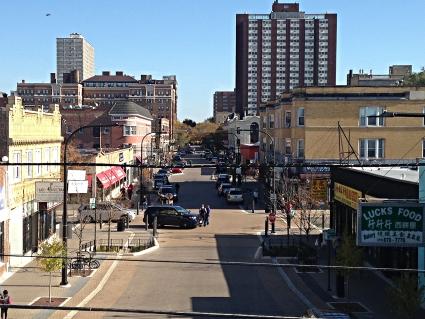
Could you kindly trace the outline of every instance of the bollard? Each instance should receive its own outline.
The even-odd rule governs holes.
[[[157,216],[154,217],[153,226],[153,236],[156,237],[157,237]]]
[[[275,233],[275,222],[272,222],[271,225],[271,233]]]
[[[269,236],[268,235],[268,218],[266,218],[265,221],[265,237]]]
[[[256,212],[255,211],[255,199],[253,199],[252,202],[252,213]]]
[[[146,215],[145,218],[145,228],[147,232],[149,228],[148,218],[148,214],[144,214]]]

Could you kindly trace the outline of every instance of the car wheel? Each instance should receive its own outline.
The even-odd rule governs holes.
[[[188,226],[187,222],[184,222],[181,224],[181,228],[188,228]]]

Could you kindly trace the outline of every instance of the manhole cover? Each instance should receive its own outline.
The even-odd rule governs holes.
[[[369,310],[364,307],[361,303],[357,302],[329,302],[328,304],[332,307],[340,311],[348,313],[354,313],[358,312],[359,313],[366,312],[370,312]]]
[[[295,267],[295,271],[298,273],[320,273],[323,271],[320,268],[312,266],[310,268],[310,266],[308,267]]]

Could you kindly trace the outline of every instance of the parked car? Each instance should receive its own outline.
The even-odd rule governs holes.
[[[169,169],[165,168],[161,168],[156,174],[157,175],[167,175],[167,176],[171,175],[171,171]]]
[[[173,202],[178,201],[178,195],[174,186],[174,185],[169,184],[171,185],[164,185],[159,188],[158,195],[160,199],[164,200],[168,198],[167,194],[172,194]]]
[[[173,167],[171,171],[172,174],[179,174],[183,173],[183,172],[182,168],[177,167]]]
[[[231,183],[221,183],[219,187],[218,188],[218,195],[221,196],[225,195],[226,194],[226,190],[228,190],[233,187],[232,186]]]
[[[168,177],[169,176],[165,175],[161,174],[162,175],[155,175],[154,178],[153,185],[154,189],[159,189],[161,186],[169,184]]]
[[[228,203],[241,203],[244,201],[243,198],[243,193],[241,189],[235,188],[233,188],[228,191],[226,200],[227,200]]]
[[[196,228],[198,223],[198,215],[192,213],[184,208],[177,206],[164,205],[162,206],[149,206],[145,211],[143,221],[151,227],[153,226],[154,217],[157,216],[157,227],[166,226],[178,226],[184,228]]]
[[[182,159],[180,155],[176,155],[173,157],[173,161],[177,162],[182,161]]]
[[[221,185],[219,184],[226,183],[230,183],[231,179],[231,176],[227,174],[219,174],[217,177],[216,184],[216,188],[217,188]]]
[[[95,220],[105,222],[109,221],[110,216],[112,221],[117,221],[122,218],[128,218],[130,222],[134,220],[136,216],[136,211],[131,209],[125,208],[121,206],[114,203],[108,202],[100,202],[96,204],[96,209],[90,208],[90,204],[83,204],[78,208],[79,216],[80,220],[87,222],[94,222]]]

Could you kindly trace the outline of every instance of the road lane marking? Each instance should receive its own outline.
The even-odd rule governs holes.
[[[118,254],[117,258],[113,263],[104,276],[97,287],[85,298],[76,306],[78,307],[83,307],[97,295],[97,293],[103,289],[118,264],[123,255],[123,253],[119,253],[121,254]],[[66,319],[71,319],[79,312],[77,311],[71,311],[63,318]],[[129,244],[132,238],[134,238],[135,234],[133,231],[126,243],[124,248],[128,247]]]

